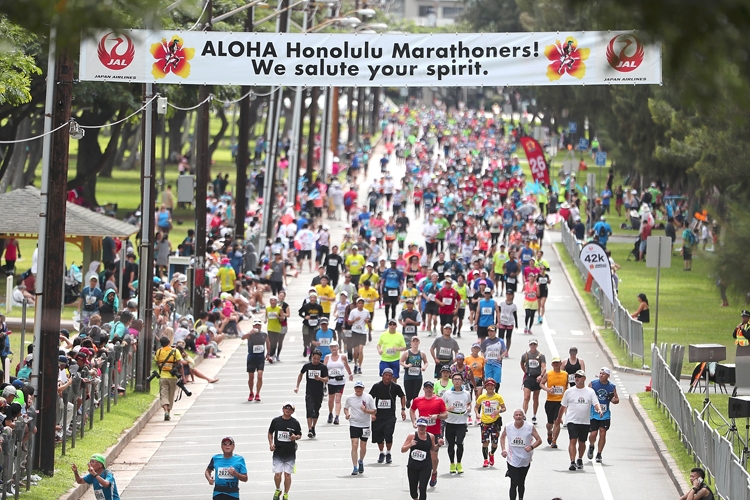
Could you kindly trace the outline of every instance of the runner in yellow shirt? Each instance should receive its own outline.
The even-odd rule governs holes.
[[[352,281],[355,285],[359,284],[360,277],[363,271],[365,264],[365,257],[358,253],[358,246],[352,245],[350,254],[345,259],[344,263],[351,276]]]
[[[490,378],[484,381],[485,393],[478,397],[475,406],[475,411],[481,415],[481,429],[482,451],[484,459],[483,467],[494,466],[494,455],[497,449],[499,440],[500,430],[502,423],[501,413],[506,411],[504,400],[499,394],[495,393],[495,389],[497,385],[494,379]],[[488,448],[491,441],[492,447],[491,452]]]
[[[370,322],[368,325],[368,338],[370,342],[372,339],[372,321],[374,316],[375,304],[379,297],[377,290],[371,286],[371,282],[365,279],[362,283],[362,287],[359,288],[358,293],[359,298],[364,299],[364,309],[370,313]]]
[[[330,320],[331,307],[336,300],[336,295],[334,290],[329,283],[329,279],[327,275],[323,275],[320,280],[320,283],[314,287],[318,295],[318,299],[320,302],[323,309],[323,315]]]
[[[500,296],[504,295],[504,273],[503,268],[505,263],[508,261],[509,257],[506,251],[504,244],[500,244],[500,249],[493,254],[492,259],[493,265],[491,277],[495,285],[496,296],[500,295]]]
[[[388,324],[388,330],[381,334],[378,341],[377,348],[381,358],[379,369],[381,377],[384,369],[389,368],[393,371],[393,378],[395,382],[399,379],[401,353],[407,350],[405,340],[401,332],[397,331],[398,324],[395,319],[391,319]]]
[[[416,303],[417,299],[418,299],[419,293],[418,289],[414,285],[414,278],[408,278],[406,282],[406,286],[401,293],[401,302],[404,303],[410,298]]]

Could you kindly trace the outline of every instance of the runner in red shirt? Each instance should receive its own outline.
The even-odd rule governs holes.
[[[434,383],[428,379],[423,385],[424,395],[414,399],[411,405],[410,412],[410,418],[415,429],[417,416],[428,418],[431,424],[427,427],[427,432],[433,434],[438,437],[441,436],[441,421],[447,418],[448,413],[447,408],[443,399],[438,397],[434,393]],[[439,460],[438,451],[431,452],[433,466],[431,475],[430,486],[434,487],[437,482],[437,473]],[[438,444],[441,446],[445,443],[441,437],[438,440]]]
[[[454,317],[459,307],[461,297],[456,290],[452,288],[452,280],[450,277],[446,277],[443,282],[444,286],[440,289],[436,295],[436,301],[439,307],[438,312],[440,319],[441,328],[446,325],[453,325],[454,321]]]

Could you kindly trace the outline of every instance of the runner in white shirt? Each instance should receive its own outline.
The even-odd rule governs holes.
[[[585,386],[587,376],[583,370],[578,370],[575,374],[575,386],[566,390],[563,396],[562,404],[557,422],[561,425],[563,416],[567,413],[567,428],[570,440],[568,449],[571,462],[568,470],[574,471],[583,468],[582,458],[585,452],[590,426],[591,405],[599,415],[603,415],[597,395],[593,389]],[[578,441],[578,458],[576,462],[576,441]]]
[[[350,311],[347,323],[351,325],[352,335],[350,343],[353,349],[353,359],[355,363],[354,374],[360,373],[363,360],[363,348],[367,341],[369,330],[368,325],[370,322],[370,313],[364,309],[364,299],[360,297],[356,301],[357,308]]]
[[[521,409],[515,409],[513,415],[513,424],[505,427],[501,433],[500,440],[502,455],[507,461],[507,471],[506,476],[511,479],[509,498],[513,500],[517,498],[523,499],[525,494],[525,481],[532,460],[533,450],[542,444],[542,440],[533,424],[525,421],[525,412]]]
[[[366,454],[367,442],[371,434],[371,428],[370,428],[372,416],[377,413],[374,400],[372,396],[364,392],[365,384],[358,380],[354,385],[354,394],[347,397],[345,402],[344,409],[345,418],[349,420],[350,426],[351,454],[353,469],[351,475],[363,474],[364,470],[363,460]]]
[[[309,272],[312,272],[312,250],[315,244],[315,235],[309,228],[309,224],[304,224],[302,230],[299,231],[294,238],[295,242],[298,242],[300,247],[297,259],[298,266],[300,270],[304,260],[308,260]]]

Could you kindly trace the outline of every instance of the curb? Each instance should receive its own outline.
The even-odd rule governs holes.
[[[105,456],[107,464],[112,464],[124,449],[143,429],[158,411],[160,407],[158,395],[157,395],[149,408],[143,413],[138,418],[131,427],[123,431],[117,442],[107,449],[103,454]],[[91,485],[85,484],[75,486],[59,497],[58,500],[79,500],[86,494]],[[196,356],[195,360],[195,366],[199,366],[204,358],[201,356]]]
[[[647,413],[640,403],[640,398],[636,395],[630,395],[629,399],[631,406],[647,433],[667,473],[671,479],[680,495],[684,495],[683,484],[683,478],[676,475],[675,471],[679,472],[679,468],[666,446]]]

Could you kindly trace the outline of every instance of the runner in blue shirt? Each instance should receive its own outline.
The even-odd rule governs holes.
[[[320,328],[317,330],[314,345],[321,351],[323,360],[329,354],[331,353],[330,346],[333,342],[335,338],[335,331],[329,328],[328,329],[329,320],[325,317],[320,317]]]
[[[606,443],[606,436],[611,424],[611,417],[610,404],[619,404],[619,397],[617,393],[616,386],[608,381],[611,373],[610,368],[604,367],[600,369],[599,378],[592,381],[589,385],[595,392],[602,412],[601,416],[591,406],[588,458],[592,460],[597,437],[599,438],[596,457],[596,462],[602,463],[602,452]]]
[[[383,281],[382,297],[385,304],[386,328],[389,319],[395,319],[397,306],[400,300],[401,289],[404,279],[403,273],[397,269],[397,261],[391,258],[391,267],[382,272],[381,278]]]
[[[497,323],[496,321],[497,305],[492,296],[492,290],[485,287],[484,296],[478,303],[477,316],[477,335],[482,340],[488,337],[488,327],[493,326]]]
[[[248,476],[245,460],[242,456],[234,454],[235,443],[232,437],[224,437],[221,442],[222,454],[218,454],[213,456],[206,469],[204,474],[209,484],[214,486],[213,497],[214,500],[230,500],[239,499],[239,481],[248,482]]]
[[[106,462],[106,458],[100,454],[92,455],[88,464],[88,474],[82,477],[79,474],[78,467],[74,464],[71,465],[75,480],[77,484],[89,484],[93,485],[94,492],[97,499],[108,500],[119,500],[120,498],[114,477],[111,472],[105,468]]]

